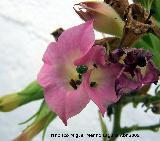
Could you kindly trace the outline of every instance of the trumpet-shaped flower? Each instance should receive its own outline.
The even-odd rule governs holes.
[[[82,111],[82,109],[86,106],[91,98],[100,108],[103,114],[105,112],[105,108],[109,104],[115,102],[117,99],[116,93],[114,91],[114,80],[111,75],[107,73],[108,69],[111,72],[111,70],[105,66],[105,48],[101,46],[94,45],[95,40],[94,38],[93,25],[93,21],[89,21],[84,24],[71,28],[63,32],[59,38],[57,42],[51,43],[48,47],[45,53],[43,58],[44,64],[39,73],[38,78],[39,83],[43,86],[45,94],[45,99],[49,106],[53,111],[57,113],[64,123],[67,124],[67,119],[77,114]],[[95,91],[95,96],[88,94],[90,87]],[[112,73],[115,77],[120,70],[114,70],[115,74]],[[110,68],[114,69],[115,64]],[[109,90],[108,94],[104,93]],[[109,78],[113,79],[111,82]],[[109,86],[112,85],[112,88]],[[103,72],[106,71],[106,73]]]
[[[83,73],[88,70],[88,67],[84,65],[80,66],[75,66],[74,62],[84,55],[91,49],[94,44],[95,39],[93,29],[93,21],[89,21],[84,24],[71,28],[63,32],[59,38],[57,42],[51,43],[48,47],[45,53],[43,58],[44,64],[38,76],[38,80],[41,85],[44,89],[45,95],[45,99],[49,106],[53,111],[57,113],[64,123],[67,124],[67,119],[77,114],[86,106],[89,101],[89,97],[86,92],[84,85],[86,85],[83,80]],[[96,62],[101,62],[102,58],[97,55],[102,52],[100,50],[103,48],[96,48],[95,59]]]

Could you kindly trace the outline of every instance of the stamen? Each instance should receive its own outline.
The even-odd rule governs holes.
[[[91,82],[90,85],[90,87],[94,87],[98,84],[95,82]]]
[[[76,69],[76,70],[79,74],[83,74],[87,72],[88,68],[86,65],[80,65],[82,66],[78,66]]]
[[[93,66],[96,68],[97,68],[97,66],[94,62]]]
[[[80,74],[78,74],[78,78],[81,79],[82,79],[82,75]]]
[[[72,78],[70,82],[69,82],[71,86],[75,89],[77,89],[77,87],[76,83]]]
[[[77,80],[75,81],[76,85],[80,85],[81,83],[81,81],[79,80]]]

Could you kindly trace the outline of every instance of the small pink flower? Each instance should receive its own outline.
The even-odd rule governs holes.
[[[89,101],[89,97],[86,92],[84,85],[85,85],[84,81],[81,82],[82,77],[81,75],[77,73],[76,69],[77,67],[74,63],[75,61],[84,55],[91,49],[94,44],[95,39],[93,29],[93,21],[89,21],[85,23],[78,26],[76,26],[67,30],[62,33],[57,42],[52,42],[48,47],[43,57],[44,64],[39,74],[38,75],[38,81],[44,89],[45,97],[45,99],[47,103],[52,110],[57,113],[60,118],[61,118],[65,125],[67,124],[67,119],[81,112],[84,107],[86,106]]]
[[[45,53],[43,58],[44,64],[38,76],[38,81],[44,89],[45,99],[51,110],[57,113],[60,118],[61,118],[65,125],[67,125],[67,119],[81,112],[84,107],[88,104],[91,98],[99,107],[104,114],[105,110],[106,112],[105,107],[109,104],[117,101],[117,97],[114,88],[114,80],[112,77],[116,76],[120,69],[113,71],[109,70],[115,66],[105,66],[105,48],[94,44],[95,41],[93,29],[93,21],[89,21],[85,23],[67,30],[62,33],[57,42],[51,43],[48,47]],[[90,89],[94,93],[90,95]],[[81,74],[84,70],[87,71]]]

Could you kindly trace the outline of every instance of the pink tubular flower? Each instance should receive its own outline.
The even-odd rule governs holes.
[[[60,118],[61,118],[65,125],[67,125],[67,119],[81,112],[82,110],[87,104],[91,98],[99,107],[102,113],[106,112],[105,107],[109,104],[117,101],[117,97],[114,88],[114,79],[111,77],[115,77],[120,70],[110,71],[115,65],[109,67],[105,66],[105,50],[103,46],[94,45],[95,40],[94,38],[93,25],[93,21],[89,21],[85,23],[75,27],[69,29],[63,32],[60,36],[57,42],[51,43],[48,47],[45,53],[43,58],[44,64],[40,71],[38,75],[38,81],[44,89],[44,93],[45,99],[51,110],[57,113]],[[94,93],[90,95],[90,89]]]
[[[67,30],[62,33],[57,42],[51,43],[50,44],[47,49],[43,57],[44,64],[40,71],[38,75],[38,81],[43,88],[44,88],[45,98],[46,101],[49,106],[53,111],[57,113],[60,118],[61,118],[65,125],[67,124],[67,119],[77,114],[82,111],[82,109],[86,106],[89,101],[89,98],[84,87],[85,83],[81,80],[83,79],[81,75],[77,73],[76,69],[76,65],[74,65],[74,62],[79,58],[86,54],[91,48],[93,45],[95,40],[94,36],[93,27],[93,21],[89,21],[85,23],[78,26],[76,26]]]

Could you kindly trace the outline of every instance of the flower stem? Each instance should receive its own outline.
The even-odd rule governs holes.
[[[99,119],[101,127],[101,128],[103,135],[107,134],[108,132],[106,125],[103,119],[102,120],[102,116],[99,110],[98,115],[99,113]],[[102,136],[103,141],[108,141],[106,136]]]
[[[121,116],[122,104],[120,103],[118,103],[114,105],[114,117],[113,121],[114,119],[113,124],[113,129],[112,134],[113,136],[108,140],[111,141],[115,141],[117,137],[118,136],[114,136],[116,135],[120,133],[121,133],[121,129],[120,124]]]
[[[43,130],[44,130],[43,135],[43,139],[41,140],[45,140],[44,139],[45,132],[49,124],[56,118],[56,114],[51,111],[50,110],[45,102],[43,101],[40,107],[40,108],[37,113],[33,122],[25,129],[23,131],[18,137],[13,140],[14,141],[30,141],[38,134]]]
[[[158,123],[158,124],[146,126],[142,126],[134,125],[130,127],[125,127],[121,129],[123,133],[128,133],[133,131],[144,130],[150,130],[155,132],[159,130],[160,126],[160,123]]]
[[[121,99],[121,103],[124,105],[128,104],[129,103],[139,104],[140,103],[144,103],[148,105],[153,103],[160,102],[160,95],[150,96],[152,95],[138,95],[134,96],[126,96]]]
[[[20,106],[24,105],[30,102],[37,100],[42,99],[44,98],[43,93],[43,88],[39,85],[37,81],[34,81],[27,86],[27,87],[22,90],[21,91],[6,95],[5,95],[1,97],[0,98],[0,112],[9,112],[19,107]]]
[[[120,125],[121,117],[121,113],[122,109],[126,104],[131,103],[136,104],[143,103],[147,105],[152,104],[156,102],[160,102],[160,95],[150,96],[152,95],[135,95],[131,96],[127,96],[123,97],[120,101],[113,106],[114,111],[113,116],[114,114],[113,125],[113,129],[111,139],[110,137],[109,141],[114,141],[116,140],[118,136],[116,135],[118,135],[131,132],[133,131],[144,130],[158,131],[160,128],[160,122],[154,125],[145,126],[141,126],[135,125],[128,127],[123,127],[123,129]]]

